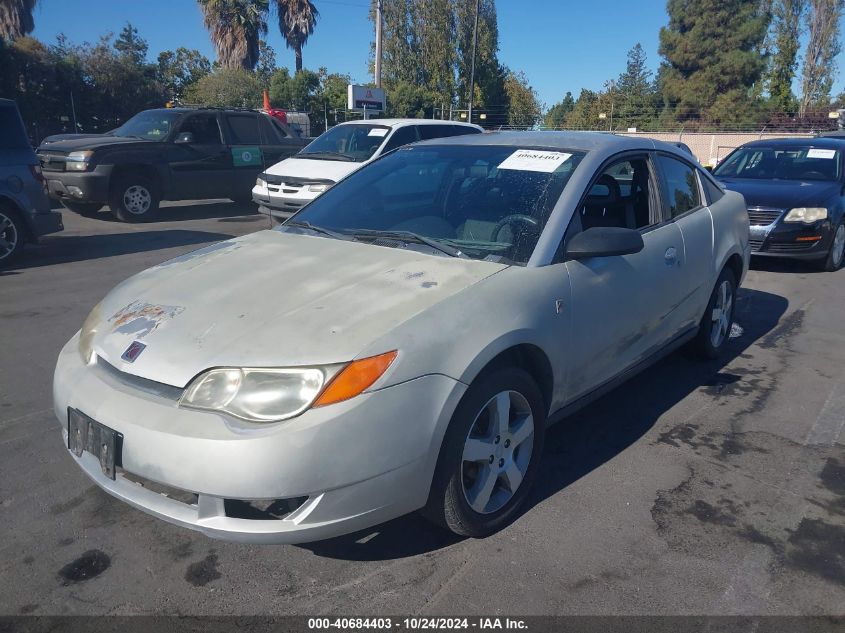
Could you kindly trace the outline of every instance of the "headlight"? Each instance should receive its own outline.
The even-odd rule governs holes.
[[[257,178],[256,182],[256,186],[260,188],[266,188],[267,186],[267,182],[261,178]]]
[[[66,159],[66,169],[70,171],[74,170],[79,171],[86,171],[89,165],[88,162],[93,154],[93,151],[87,150],[88,151],[71,152]]]
[[[79,353],[84,363],[89,364],[94,360],[93,343],[95,337],[102,320],[101,317],[101,304],[98,303],[92,310],[85,320],[80,330],[78,348]]]
[[[222,412],[247,421],[261,423],[282,421],[296,416],[312,406],[322,406],[352,398],[370,387],[388,368],[398,353],[394,351],[378,356],[357,360],[345,365],[333,365],[309,368],[221,368],[209,370],[199,376],[187,387],[179,403],[182,407]]]
[[[827,208],[812,208],[802,207],[791,209],[784,218],[784,222],[802,222],[808,224],[828,218],[828,212]]]
[[[325,192],[332,185],[323,183],[325,184],[311,184],[307,187],[310,192]]]

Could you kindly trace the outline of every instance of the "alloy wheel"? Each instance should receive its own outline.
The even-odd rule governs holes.
[[[716,300],[713,307],[711,318],[712,323],[711,327],[710,338],[711,343],[714,348],[720,347],[729,333],[731,319],[733,306],[733,290],[732,285],[729,280],[724,280],[719,286],[716,291]]]
[[[835,268],[839,268],[842,264],[843,255],[845,255],[845,224],[840,224],[838,227],[834,236],[831,259]]]
[[[0,211],[0,260],[7,258],[15,251],[20,237],[16,226],[10,217]]]
[[[517,391],[502,391],[489,400],[477,414],[466,439],[463,451],[461,471],[464,497],[471,508],[480,514],[488,514],[498,511],[510,501],[523,481],[531,460],[534,441],[534,420],[528,400]]]
[[[131,213],[135,215],[143,215],[150,209],[152,202],[152,197],[148,189],[140,185],[132,185],[125,190],[123,197],[123,202],[126,209]]]

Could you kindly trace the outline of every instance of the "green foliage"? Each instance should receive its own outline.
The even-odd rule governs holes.
[[[34,29],[33,11],[37,0],[2,0],[0,3],[0,40],[5,40],[9,42],[31,33]]]
[[[303,70],[302,49],[315,28],[319,13],[311,0],[275,0],[279,21],[279,28],[282,36],[286,43],[287,47],[293,49],[295,53],[295,69],[297,73]]]
[[[566,120],[567,115],[572,112],[575,106],[575,101],[571,92],[567,91],[563,99],[559,102],[553,105],[547,112],[544,119],[544,126],[551,128],[559,128],[563,127]]]
[[[273,75],[277,71],[276,59],[276,55],[274,50],[266,41],[262,40],[259,43],[259,59],[255,71],[256,75],[264,89],[268,89]]]
[[[147,57],[148,47],[147,41],[140,37],[137,29],[128,22],[121,31],[114,43],[114,48],[133,65],[141,65],[145,63]]]
[[[773,20],[770,38],[774,49],[767,73],[768,89],[771,107],[781,112],[794,113],[798,108],[798,102],[792,91],[792,84],[798,66],[799,40],[801,32],[801,19],[806,7],[807,0],[773,0],[772,11]]]
[[[262,85],[254,73],[248,70],[240,68],[220,68],[186,88],[186,99],[189,103],[209,106],[224,107],[238,107],[257,108],[261,106],[262,98]]]
[[[157,77],[167,97],[172,100],[178,100],[182,99],[186,87],[202,78],[211,72],[211,65],[208,59],[197,50],[181,47],[174,51],[164,51],[159,54],[158,59]]]
[[[845,8],[845,0],[809,0],[809,10],[807,14],[807,20],[809,36],[802,74],[802,97],[799,109],[803,117],[810,106],[825,106],[829,105],[836,69],[836,59],[842,48],[840,24]]]
[[[530,85],[524,72],[508,72],[504,84],[509,106],[508,113],[508,125],[529,129],[535,126],[541,118],[543,109],[536,92]]]
[[[269,0],[198,0],[203,16],[205,25],[209,32],[212,43],[217,53],[217,60],[222,67],[253,69],[259,61],[259,41],[267,32],[267,17],[269,10]]]

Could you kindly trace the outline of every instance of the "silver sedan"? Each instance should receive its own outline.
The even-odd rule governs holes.
[[[501,133],[436,140],[396,150],[343,180],[280,227],[212,245],[139,273],[109,292],[58,356],[54,384],[55,411],[71,458],[104,490],[147,513],[214,537],[249,542],[304,542],[351,532],[416,510],[458,534],[483,537],[516,517],[537,474],[546,427],[685,343],[707,359],[718,355],[730,334],[737,290],[749,261],[748,221],[741,195],[723,190],[686,152],[659,142],[589,133]]]

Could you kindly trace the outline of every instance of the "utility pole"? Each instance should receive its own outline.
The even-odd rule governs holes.
[[[479,4],[479,0],[476,0],[475,5],[475,14],[473,36],[472,58],[471,63],[470,90],[468,109],[468,122],[472,123],[473,100],[474,94],[474,82],[475,64],[478,33]]]
[[[381,73],[382,51],[382,0],[376,0],[376,42],[375,46],[374,81],[376,88],[381,88]]]

